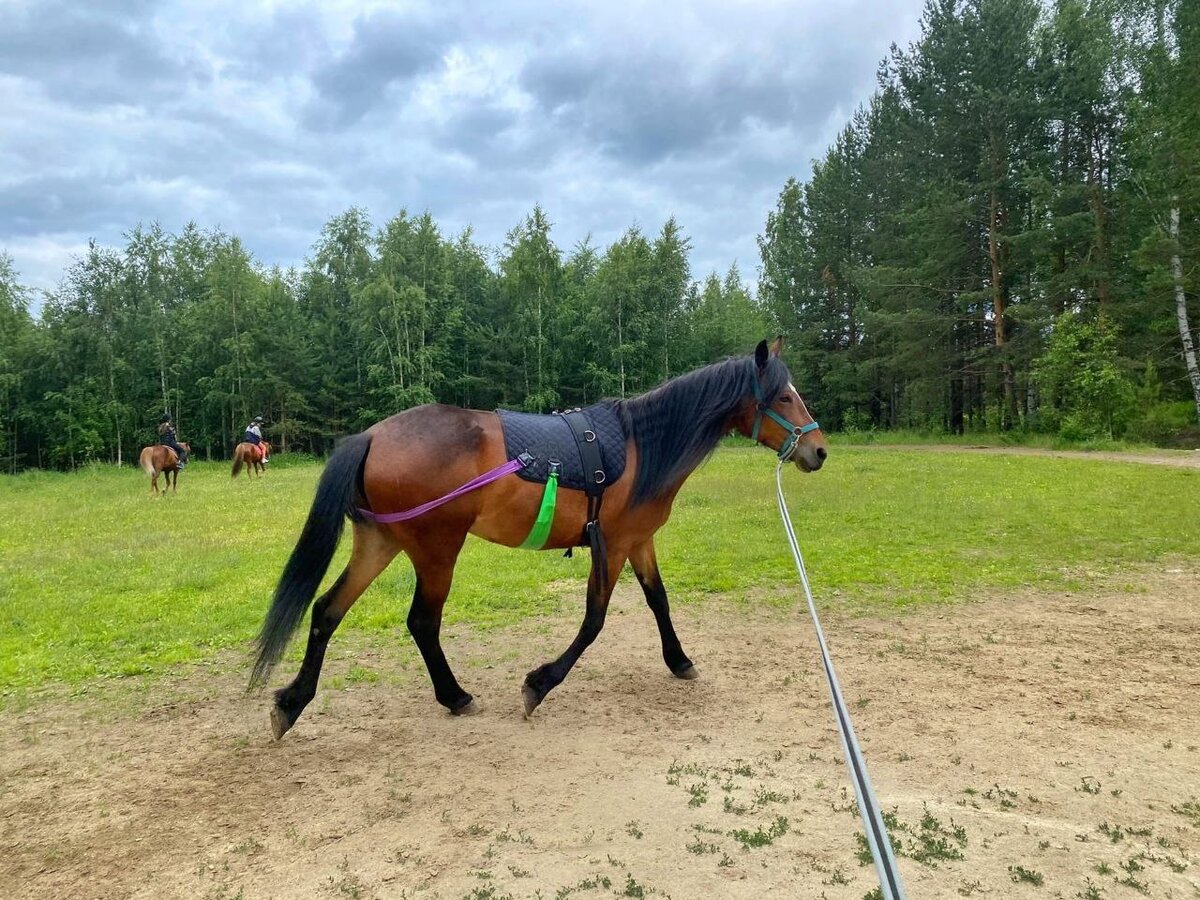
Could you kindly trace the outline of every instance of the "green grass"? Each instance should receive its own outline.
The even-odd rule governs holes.
[[[893,429],[889,430],[865,430],[836,432],[828,436],[831,444],[838,447],[869,445],[893,446],[898,445],[943,445],[1001,447],[1015,446],[1057,450],[1159,452],[1164,448],[1142,440],[1098,438],[1086,440],[1068,440],[1054,434],[1026,431],[989,431],[954,434],[912,429]]]
[[[160,673],[179,663],[202,661],[221,648],[245,646],[258,627],[276,578],[300,530],[320,469],[313,462],[273,468],[265,480],[231,482],[224,464],[195,463],[183,475],[178,496],[148,500],[146,477],[128,468],[97,467],[71,474],[32,473],[0,479],[0,699],[40,686]],[[786,490],[819,602],[881,609],[965,597],[982,590],[1020,585],[1057,586],[1167,557],[1196,557],[1200,506],[1200,471],[1086,460],[870,451],[834,447],[827,469],[813,476],[787,471]],[[724,447],[685,487],[658,542],[660,561],[673,602],[689,602],[717,593],[748,602],[792,603],[799,593],[773,500],[773,457],[749,446]],[[446,619],[493,627],[581,604],[589,556],[504,550],[471,538],[459,565]],[[356,605],[345,628],[387,634],[386,641],[408,641],[403,625],[414,582],[410,566],[399,558]],[[349,549],[345,541],[329,577],[335,575]]]

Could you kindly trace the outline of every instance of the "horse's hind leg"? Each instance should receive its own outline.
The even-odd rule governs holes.
[[[655,617],[660,635],[664,660],[672,673],[678,677],[688,679],[696,678],[699,674],[683,650],[672,623],[667,596],[658,566],[652,537],[634,548],[630,554],[630,563],[639,582],[643,589],[647,603]]]
[[[608,556],[608,572],[602,587],[598,584],[597,568],[595,562],[589,578],[584,621],[576,637],[560,657],[528,673],[523,686],[523,695],[526,716],[530,715],[553,688],[561,683],[587,647],[593,642],[603,628],[608,604],[614,586],[626,559],[626,554],[615,552],[610,546]]]
[[[271,718],[274,735],[277,740],[292,727],[305,707],[314,697],[327,645],[330,638],[350,608],[367,587],[388,565],[400,549],[386,532],[374,526],[363,524],[355,524],[351,557],[346,567],[329,590],[314,603],[306,651],[299,673],[290,684],[276,692]]]
[[[466,536],[465,531],[461,534],[423,535],[421,546],[407,549],[416,574],[416,588],[407,621],[407,625],[427,666],[437,701],[453,713],[458,714],[472,711],[473,698],[458,683],[445,656],[440,640],[440,630],[443,608],[450,591],[455,563]]]

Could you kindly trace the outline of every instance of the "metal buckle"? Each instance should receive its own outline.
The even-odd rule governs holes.
[[[778,457],[781,462],[789,460],[799,445],[799,440],[802,434],[800,427],[796,426],[780,448],[778,452]]]
[[[590,430],[585,430],[584,432],[585,442],[595,442],[597,438],[596,433]]]
[[[604,483],[606,479],[606,473],[602,470],[596,470],[594,474],[594,480],[596,484],[600,484]]]

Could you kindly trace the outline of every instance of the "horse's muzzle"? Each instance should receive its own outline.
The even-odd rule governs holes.
[[[823,446],[812,447],[801,445],[794,453],[792,457],[793,462],[801,471],[810,473],[819,470],[822,466],[827,456],[827,451]]]

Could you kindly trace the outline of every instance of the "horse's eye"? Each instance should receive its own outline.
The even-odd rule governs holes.
[[[781,403],[787,404],[792,402],[790,395],[783,395],[780,399]]]

